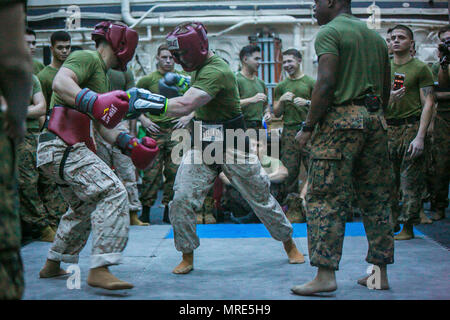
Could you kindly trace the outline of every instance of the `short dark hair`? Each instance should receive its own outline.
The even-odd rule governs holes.
[[[244,47],[243,47],[240,52],[239,55],[240,61],[244,61],[243,60],[246,56],[250,56],[255,52],[261,52],[261,50],[259,46],[255,45],[248,45]]]
[[[388,34],[392,33],[393,29],[394,28],[390,28],[387,30],[387,34]]]
[[[158,48],[157,51],[157,55],[159,58],[160,53],[165,50],[170,51],[168,48],[167,44],[163,43],[165,44],[161,44]]]
[[[26,28],[25,34],[29,35],[33,35],[36,39],[36,32],[33,30],[29,28]]]
[[[285,55],[291,55],[299,59],[302,59],[302,55],[299,50],[295,49],[292,48],[287,50],[282,53],[283,57]]]
[[[397,29],[400,29],[406,31],[409,36],[412,39],[410,40],[414,40],[414,36],[413,32],[410,28],[405,25],[403,25],[399,24],[392,28],[392,32],[393,31]]]
[[[71,41],[71,37],[69,33],[65,31],[57,31],[53,33],[52,34],[50,38],[51,45],[54,46],[54,44],[58,41]]]
[[[439,29],[438,34],[438,38],[440,39],[441,34],[442,34],[446,32],[450,31],[450,24],[447,25]]]

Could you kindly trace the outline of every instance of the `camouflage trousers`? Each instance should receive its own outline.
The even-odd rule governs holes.
[[[60,163],[68,146],[57,136],[54,140],[39,143],[37,154],[37,164],[48,177],[52,177],[60,187],[60,191],[69,205],[69,209],[62,217],[53,243],[47,257],[51,260],[77,264],[79,257],[79,253],[85,245],[92,230],[91,268],[119,264],[121,260],[121,253],[124,249],[128,240],[129,218],[127,192],[121,181],[107,165],[83,143],[78,143],[72,146],[72,150],[68,154],[63,171],[63,180],[60,176]]]
[[[108,143],[96,132],[95,137],[97,144],[97,156],[101,159],[112,169],[122,182],[126,189],[128,195],[129,205],[129,211],[138,211],[142,210],[142,206],[139,197],[137,185],[136,169],[130,157],[122,153],[120,149],[116,146],[113,146]]]
[[[283,184],[284,186],[282,197],[284,201],[289,193],[300,193],[299,186],[299,176],[302,162],[307,172],[308,170],[309,148],[308,146],[302,150],[298,149],[298,144],[295,140],[295,136],[301,129],[301,125],[284,125],[281,137],[281,141],[280,160],[288,170],[288,176]]]
[[[165,180],[163,186],[163,195],[162,204],[167,205],[172,200],[174,192],[173,187],[178,168],[178,165],[173,162],[171,157],[172,149],[178,143],[175,141],[171,141],[172,129],[166,129],[161,126],[160,132],[156,134],[148,134],[148,136],[154,139],[157,143],[160,151],[150,168],[143,172],[142,187],[140,198],[141,202],[145,206],[151,207],[157,199],[157,194],[160,187],[160,183],[163,175]]]
[[[433,149],[435,168],[435,174],[433,178],[433,183],[434,189],[431,201],[434,208],[439,209],[447,208],[449,203],[448,197],[450,177],[450,114],[448,111],[446,114],[438,112],[435,120],[434,133],[433,132],[434,140]]]
[[[362,212],[363,221],[369,245],[366,261],[372,264],[382,265],[393,263],[394,259],[394,246],[392,226],[390,219],[391,212],[389,199],[391,179],[391,168],[388,159],[386,124],[383,116],[379,114],[369,114],[365,107],[351,105],[334,108],[327,113],[318,130],[313,136],[311,143],[311,158],[306,197],[306,214],[310,262],[312,266],[321,267],[338,270],[341,257],[345,230],[346,217],[352,208],[352,197],[356,195],[358,204]]]
[[[392,195],[392,213],[394,223],[399,223],[420,224],[420,212],[422,205],[423,192],[425,188],[425,164],[426,158],[423,154],[415,159],[410,159],[410,153],[407,152],[410,144],[417,134],[419,126],[418,122],[414,124],[408,124],[397,126],[388,126],[389,150],[389,158],[392,165],[394,176],[394,189]],[[402,198],[402,207],[400,208],[398,203]],[[424,150],[429,151],[428,146]]]
[[[19,200],[17,186],[17,166],[16,149],[13,142],[8,138],[2,129],[4,124],[0,112],[0,192],[2,196],[0,203],[0,300],[9,299],[21,299],[24,289],[23,266],[20,254],[21,237],[21,233],[19,209]]]
[[[274,239],[284,242],[291,238],[293,231],[292,226],[284,214],[280,205],[270,193],[270,182],[256,155],[250,153],[245,156],[249,163],[243,164],[237,164],[205,165],[202,161],[202,151],[195,149],[190,149],[183,157],[176,176],[174,187],[174,198],[169,204],[169,216],[174,232],[174,240],[176,249],[184,253],[189,253],[196,249],[200,244],[196,231],[196,217],[195,212],[199,211],[208,192],[212,187],[217,176],[222,170],[230,181],[233,187],[237,189],[248,203],[257,216],[269,231]],[[227,150],[232,154],[239,152],[235,150]]]

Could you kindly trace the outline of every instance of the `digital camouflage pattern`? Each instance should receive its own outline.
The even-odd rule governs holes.
[[[151,133],[147,132],[147,136],[151,137],[157,142],[160,152],[156,157],[151,167],[143,172],[140,200],[144,206],[152,207],[157,198],[157,194],[160,187],[160,184],[163,174],[165,179],[163,187],[163,195],[162,204],[167,205],[172,200],[174,192],[173,187],[178,168],[177,164],[173,163],[171,156],[173,147],[177,145],[177,141],[171,141],[171,136],[173,131],[172,128],[174,124],[169,127],[165,126],[160,126],[160,133]]]
[[[287,125],[285,124],[282,131],[281,140],[280,160],[288,170],[288,178],[284,181],[283,200],[284,201],[289,193],[300,193],[299,186],[299,176],[302,164],[308,172],[309,148],[308,146],[302,150],[299,149],[298,144],[295,139],[296,134],[301,130],[302,125]]]
[[[347,216],[352,207],[353,192],[355,192],[363,217],[363,221],[369,245],[369,249],[366,259],[368,263],[381,265],[394,263],[394,245],[392,224],[390,218],[391,213],[390,204],[391,167],[388,157],[386,126],[383,114],[369,114],[365,107],[349,105],[341,107],[335,107],[325,115],[318,131],[313,134],[311,142],[311,159],[306,198],[306,212],[308,236],[308,244],[311,266],[322,267],[338,270],[341,257]]]
[[[83,248],[92,230],[91,268],[119,264],[121,260],[121,253],[124,249],[128,241],[129,217],[127,191],[119,179],[110,168],[82,143],[75,144],[68,156],[64,170],[64,181],[59,175],[59,169],[62,157],[67,145],[58,137],[47,142],[39,143],[37,154],[37,164],[48,177],[52,177],[59,185],[67,185],[60,188],[61,193],[70,206],[69,210],[62,217],[53,243],[47,257],[51,260],[77,264],[79,253]]]
[[[101,159],[113,170],[119,179],[121,180],[127,191],[129,203],[129,211],[138,211],[142,210],[142,206],[139,197],[136,178],[136,169],[130,157],[122,153],[120,149],[116,146],[113,146],[108,143],[96,131],[95,135],[95,139],[97,143],[97,156]],[[126,122],[122,122],[115,128],[121,131],[129,133],[128,127]]]
[[[444,113],[438,112],[435,120],[434,133],[433,131],[434,140],[433,151],[435,162],[435,175],[433,181],[434,190],[434,195],[431,200],[433,207],[437,209],[443,209],[447,208],[449,203],[448,196],[449,191],[450,171],[450,112]]]
[[[174,240],[176,249],[184,253],[190,253],[200,245],[200,241],[196,233],[196,214],[201,208],[207,194],[212,187],[220,171],[224,172],[232,184],[241,194],[261,221],[269,231],[274,239],[284,242],[291,238],[293,231],[292,226],[284,214],[280,205],[270,193],[269,187],[270,183],[267,175],[262,168],[257,156],[253,154],[247,154],[246,159],[251,161],[247,164],[230,164],[216,165],[194,164],[201,162],[202,151],[195,149],[191,149],[184,155],[175,179],[174,189],[175,193],[173,199],[169,204],[169,216],[174,232]],[[239,151],[233,150],[227,150],[234,154]]]
[[[16,151],[12,141],[7,136],[3,129],[3,117],[0,111],[0,192],[2,196],[2,201],[0,201],[0,296],[0,300],[9,299],[21,299],[24,289],[23,266],[20,254],[21,236],[20,218],[18,209],[19,203],[17,184],[17,166]]]
[[[407,152],[410,144],[417,134],[419,126],[419,122],[412,124],[408,124],[397,126],[388,126],[389,150],[389,158],[392,164],[394,176],[394,188],[392,198],[392,212],[395,223],[399,223],[420,224],[420,211],[422,207],[422,197],[425,186],[425,162],[426,158],[423,154],[413,159],[410,158],[410,153]],[[402,205],[399,209],[398,202],[401,192]]]

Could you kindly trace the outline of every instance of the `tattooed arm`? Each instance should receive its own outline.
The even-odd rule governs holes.
[[[417,134],[415,138],[411,143],[407,152],[411,152],[411,158],[416,157],[423,153],[424,145],[424,141],[428,127],[430,123],[432,117],[434,106],[434,93],[433,86],[428,86],[420,89],[420,95],[423,108],[421,115],[419,129]]]

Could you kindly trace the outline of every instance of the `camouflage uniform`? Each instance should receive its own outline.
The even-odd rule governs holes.
[[[281,160],[288,170],[289,174],[284,183],[283,199],[286,199],[287,195],[291,193],[300,193],[298,177],[300,173],[301,164],[303,163],[307,173],[308,167],[309,152],[307,147],[302,150],[299,150],[298,144],[295,140],[295,136],[301,129],[301,125],[287,125],[285,124],[282,131],[281,140],[280,160]]]
[[[416,136],[419,126],[419,122],[412,124],[408,124],[397,126],[388,126],[389,148],[389,158],[392,163],[394,174],[394,185],[396,186],[393,195],[392,211],[394,223],[403,223],[420,224],[420,212],[422,205],[422,194],[424,189],[425,175],[425,157],[423,154],[413,159],[410,158],[410,153],[406,153],[410,144]],[[399,193],[401,189],[402,194],[401,197],[403,203],[400,209],[398,205]]]
[[[448,196],[449,191],[450,171],[450,112],[438,112],[435,119],[434,134],[434,147],[435,163],[434,192],[434,196],[432,200],[432,203],[435,209],[447,208],[449,203]]]
[[[60,165],[64,152],[68,146],[58,136],[52,140],[38,143],[37,164],[48,177],[52,177],[60,186],[60,190],[70,207],[61,219],[55,239],[47,257],[51,260],[77,264],[79,253],[85,245],[92,228],[93,240],[91,258],[91,268],[119,264],[121,259],[121,253],[124,249],[128,240],[129,219],[127,194],[125,188],[119,179],[110,168],[82,143],[75,144],[68,156],[63,172],[64,181],[59,175]]]
[[[0,300],[9,299],[21,299],[24,289],[23,266],[20,254],[21,236],[19,209],[19,202],[17,186],[17,166],[16,151],[12,141],[10,140],[2,129],[4,124],[0,110],[0,192],[2,196],[0,203],[0,296]]]
[[[217,167],[204,164],[196,164],[201,162],[202,151],[193,148],[184,155],[176,176],[174,188],[175,193],[173,199],[169,204],[169,214],[174,233],[175,246],[178,251],[189,253],[196,249],[200,244],[199,238],[196,234],[196,217],[195,212],[200,209],[208,192],[212,187],[220,169],[228,177],[233,187],[237,189],[248,203],[252,209],[268,230],[274,239],[285,242],[292,237],[293,229],[275,198],[269,192],[270,183],[267,175],[262,168],[256,155],[248,154],[245,158],[249,160],[249,164],[224,164]],[[233,153],[238,151],[228,150]]]
[[[142,206],[139,200],[139,196],[136,179],[136,170],[131,158],[123,154],[117,146],[112,146],[107,142],[96,132],[95,137],[97,144],[97,156],[104,161],[108,166],[112,168],[124,185],[127,191],[129,202],[129,210],[136,212],[142,210]],[[129,133],[126,122],[122,122],[115,128],[121,131]]]
[[[174,192],[173,187],[176,174],[178,169],[178,165],[174,163],[171,158],[172,149],[178,143],[175,141],[171,141],[171,137],[173,130],[172,128],[174,124],[172,124],[167,128],[162,124],[160,124],[160,133],[151,133],[147,132],[147,136],[153,138],[157,143],[160,151],[153,163],[151,167],[143,172],[142,189],[140,199],[143,205],[150,207],[153,205],[157,198],[157,193],[160,188],[161,176],[163,173],[165,180],[163,187],[163,195],[162,204],[167,205],[172,200]]]
[[[364,224],[369,244],[369,250],[366,259],[368,263],[379,265],[390,264],[394,261],[394,244],[390,216],[391,212],[389,202],[391,178],[391,168],[388,159],[386,124],[382,113],[369,113],[364,106],[349,105],[340,107],[334,107],[324,118],[318,131],[313,135],[311,143],[311,159],[306,199],[307,207],[308,243],[311,265],[337,270],[341,259],[347,213],[351,209],[353,189],[358,197],[359,206],[362,210]]]

